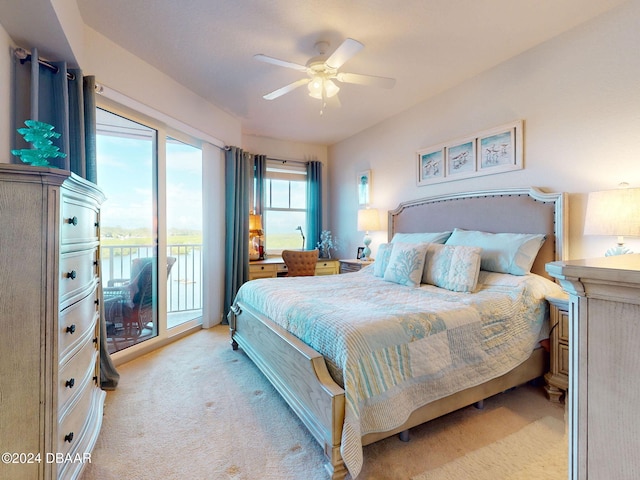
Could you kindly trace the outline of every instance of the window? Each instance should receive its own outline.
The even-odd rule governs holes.
[[[302,234],[306,230],[307,218],[307,177],[305,164],[299,163],[267,160],[266,175],[264,188],[263,225],[265,233],[265,247],[268,253],[278,253],[285,249],[313,248],[314,246],[303,244]],[[302,233],[298,228],[302,227]]]

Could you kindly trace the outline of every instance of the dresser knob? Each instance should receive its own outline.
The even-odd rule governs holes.
[[[73,271],[66,273],[66,277],[73,280],[74,279],[77,277],[77,272],[75,270],[71,270]]]
[[[73,388],[75,383],[75,379],[73,378],[71,378],[65,382],[65,387],[72,388]]]
[[[75,226],[78,224],[78,218],[76,216],[72,216],[74,217],[68,219],[67,222],[72,225]]]
[[[75,324],[72,324],[66,328],[66,332],[72,334],[75,332],[76,328]]]
[[[100,305],[100,299],[97,299],[94,301],[95,305]]]
[[[73,432],[71,432],[66,435],[65,434],[64,441],[70,443],[71,443],[74,437],[74,436]]]

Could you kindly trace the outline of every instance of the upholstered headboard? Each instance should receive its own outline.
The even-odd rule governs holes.
[[[535,187],[525,189],[519,188],[481,191],[436,196],[402,203],[396,209],[388,212],[388,227],[389,241],[396,232],[408,233],[448,231],[457,228],[495,233],[542,233],[546,235],[546,239],[532,267],[533,272],[551,279],[544,269],[546,263],[568,258],[567,236],[568,204],[566,193],[546,193]]]

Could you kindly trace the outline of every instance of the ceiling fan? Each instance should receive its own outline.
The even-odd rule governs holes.
[[[309,78],[304,78],[285,86],[263,96],[266,100],[272,100],[292,91],[301,86],[307,85],[311,97],[322,100],[323,104],[321,114],[329,98],[333,104],[339,105],[339,101],[336,95],[340,89],[334,82],[334,80],[340,83],[348,83],[386,88],[393,88],[396,79],[377,76],[339,72],[340,67],[361,50],[365,45],[351,38],[347,38],[331,55],[327,55],[329,43],[325,41],[320,41],[315,44],[318,55],[309,59],[305,65],[289,62],[261,54],[253,55],[256,60],[300,71],[306,73]]]

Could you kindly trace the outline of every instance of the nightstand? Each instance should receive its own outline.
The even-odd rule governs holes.
[[[345,259],[343,260],[339,260],[340,266],[340,273],[345,273],[356,272],[364,267],[369,265],[375,261],[372,259],[368,260],[350,259]]]
[[[545,376],[546,384],[544,388],[549,399],[554,402],[559,402],[563,394],[566,393],[568,387],[569,365],[569,316],[568,295],[557,297],[547,297],[550,307],[550,370]]]

